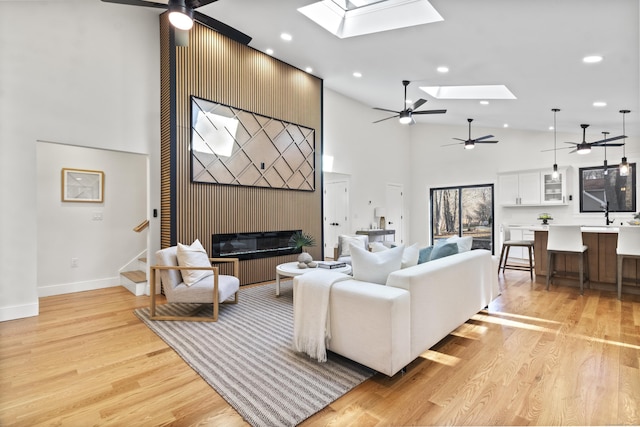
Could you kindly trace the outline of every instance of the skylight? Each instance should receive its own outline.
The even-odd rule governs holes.
[[[517,99],[509,89],[503,85],[471,85],[469,86],[432,86],[430,87],[422,86],[419,88],[434,98],[439,99]]]
[[[442,21],[442,17],[427,0],[323,0],[300,8],[297,10],[328,31],[340,38],[345,38],[384,31]]]

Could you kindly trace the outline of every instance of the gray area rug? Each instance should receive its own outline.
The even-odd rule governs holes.
[[[373,375],[375,371],[330,352],[326,363],[319,363],[291,349],[293,330],[292,280],[281,283],[283,291],[280,297],[276,299],[274,285],[269,285],[240,289],[238,305],[220,305],[219,322],[152,321],[148,320],[148,308],[134,310],[135,314],[152,330],[170,346],[249,423],[254,426],[295,426]],[[184,314],[194,307],[186,304],[172,304],[158,307],[159,314]],[[202,315],[208,314],[203,310]]]

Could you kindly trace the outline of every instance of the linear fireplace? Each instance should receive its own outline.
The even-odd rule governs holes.
[[[301,253],[301,249],[297,249],[290,245],[289,241],[292,235],[301,230],[291,230],[287,231],[261,232],[239,233],[217,234],[212,234],[212,257],[229,257],[238,258],[241,260],[265,258],[284,255]]]

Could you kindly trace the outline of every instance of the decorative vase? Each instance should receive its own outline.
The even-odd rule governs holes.
[[[315,261],[311,261],[307,263],[307,267],[311,268],[315,268],[317,267],[317,263]]]
[[[301,263],[305,263],[305,264],[313,261],[313,260],[312,256],[308,253],[304,251],[298,255],[298,261]]]
[[[305,269],[307,268],[307,264],[303,262],[299,262],[297,266],[300,269]]]
[[[548,225],[548,221],[545,217],[545,219],[542,219],[542,224],[544,225]]]

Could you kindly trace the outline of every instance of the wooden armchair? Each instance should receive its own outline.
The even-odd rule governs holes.
[[[156,252],[156,265],[150,266],[150,291],[151,295],[150,310],[150,320],[171,320],[204,321],[216,322],[218,318],[219,304],[224,303],[236,304],[238,300],[239,280],[239,260],[235,258],[210,258],[211,263],[233,263],[233,275],[220,275],[217,267],[213,266],[207,267],[179,266],[177,256],[177,247],[173,246]],[[168,303],[197,303],[202,305],[186,316],[162,315],[156,315],[156,289],[161,283]],[[182,270],[211,270],[213,274],[203,278],[188,287],[183,281]],[[194,315],[207,304],[213,304],[213,317],[198,316]]]

